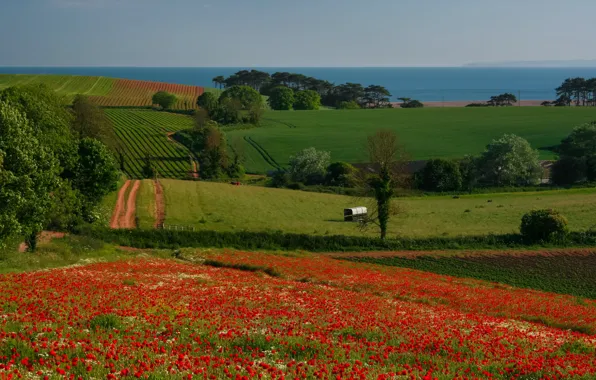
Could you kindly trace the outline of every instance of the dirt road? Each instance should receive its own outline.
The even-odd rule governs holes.
[[[159,229],[165,221],[165,201],[164,197],[163,188],[160,182],[157,179],[154,183],[155,195],[155,205],[156,209],[155,211],[156,219],[154,227]]]
[[[136,198],[141,182],[138,180],[133,181],[127,180],[120,190],[118,195],[118,199],[110,223],[110,227],[114,229],[123,228],[131,229],[136,227],[136,223],[135,219],[136,215]],[[126,200],[126,193],[130,187],[130,191]]]

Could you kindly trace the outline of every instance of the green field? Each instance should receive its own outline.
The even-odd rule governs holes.
[[[112,89],[116,79],[112,78],[84,76],[56,75],[31,75],[9,74],[0,74],[0,90],[8,87],[32,84],[45,84],[60,94],[66,96],[70,102],[76,94],[82,94],[92,96],[105,96],[109,94]]]
[[[555,156],[547,148],[559,143],[576,125],[596,119],[596,109],[589,107],[567,108],[523,107],[504,108],[448,108],[367,110],[293,111],[270,111],[266,113],[262,127],[244,130],[229,131],[228,136],[244,142],[247,172],[263,173],[281,166],[286,166],[290,156],[300,150],[311,146],[331,152],[332,161],[345,161],[353,163],[368,162],[365,146],[366,137],[379,129],[389,129],[396,132],[412,160],[442,157],[447,158],[457,158],[469,154],[479,154],[492,139],[507,133],[513,133],[525,138],[537,149],[541,149],[541,159],[549,159]]]
[[[105,109],[106,114],[113,122],[116,135],[124,151],[125,161],[124,165],[125,173],[131,178],[143,178],[142,169],[147,158],[151,160],[160,177],[173,178],[188,178],[192,168],[189,156],[190,152],[182,145],[168,139],[167,134],[192,127],[192,119],[186,116],[170,113],[147,110],[113,109]]]
[[[369,200],[336,195],[248,186],[233,186],[227,184],[170,180],[162,180],[166,201],[166,224],[187,226],[207,230],[230,231],[277,231],[323,235],[376,235],[377,231],[372,229],[363,233],[355,224],[343,222],[343,207],[368,206]],[[596,188],[532,193],[511,193],[462,196],[458,199],[436,196],[430,197],[400,198],[395,201],[401,212],[390,221],[389,237],[413,237],[475,235],[519,232],[520,216],[535,208],[555,208],[568,218],[571,230],[584,230],[596,225]],[[151,224],[152,220],[140,222]]]

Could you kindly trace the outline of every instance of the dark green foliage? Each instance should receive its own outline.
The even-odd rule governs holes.
[[[279,170],[275,172],[272,174],[270,184],[273,187],[279,188],[283,188],[287,186],[291,181],[290,175],[285,171],[283,170]]]
[[[137,229],[133,230],[91,229],[83,228],[77,233],[119,245],[140,248],[152,248],[175,249],[183,247],[204,247],[231,248],[251,250],[304,250],[314,252],[396,251],[401,250],[411,250],[416,251],[458,249],[498,249],[536,247],[523,239],[521,235],[515,234],[473,236],[384,239],[368,237],[295,234],[276,232],[251,232],[247,231],[229,232],[222,232],[207,230],[195,231],[149,230]],[[538,243],[543,247],[553,247],[596,246],[596,232],[571,232],[560,240]]]
[[[73,102],[72,110],[74,116],[72,126],[73,132],[78,139],[91,138],[97,139],[114,150],[116,150],[117,141],[111,121],[105,114],[103,110],[93,103],[85,96],[77,95]]]
[[[299,91],[295,96],[294,107],[295,110],[319,110],[321,103],[321,99],[320,95],[316,92],[311,90]]]
[[[85,198],[88,203],[95,205],[107,194],[117,189],[117,185],[120,174],[118,170],[118,166],[114,158],[105,145],[94,139],[86,138],[80,141],[78,149],[79,155],[79,160],[73,185]]]
[[[476,107],[489,107],[490,105],[486,103],[471,103],[467,105],[465,106],[467,107],[471,107],[469,108]]]
[[[61,181],[60,186],[51,193],[52,201],[52,206],[49,213],[48,219],[47,228],[53,231],[62,231],[66,232],[71,231],[79,224],[83,221],[83,198],[79,191],[72,188],[70,183],[67,181]]]
[[[177,99],[177,97],[173,94],[169,93],[165,91],[160,91],[156,93],[155,93],[152,98],[152,103],[158,105],[163,109],[165,110],[170,108],[176,103]]]
[[[511,106],[514,104],[513,103],[517,102],[517,97],[514,95],[510,93],[505,93],[496,96],[492,96],[488,102],[487,103],[488,106],[497,106],[495,107],[504,106]]]
[[[596,155],[596,121],[584,124],[576,127],[568,137],[563,140],[558,148],[558,152],[561,156],[586,157]]]
[[[462,184],[462,177],[458,163],[449,160],[441,159],[436,159],[428,161],[419,176],[420,184],[420,188],[430,191],[444,192],[460,190]]]
[[[294,104],[294,91],[288,87],[280,86],[273,89],[270,94],[268,101],[270,107],[274,110],[291,110]]]
[[[239,100],[231,98],[220,99],[218,106],[209,113],[210,119],[218,123],[223,125],[236,124],[242,122],[242,116],[240,112],[242,108],[242,104]]]
[[[471,278],[502,283],[517,287],[523,287],[552,292],[596,299],[596,278],[593,274],[596,270],[596,255],[510,255],[496,252],[492,255],[441,256],[441,254],[415,257],[416,258],[392,257],[377,258],[371,257],[346,257],[347,260],[414,269],[446,275]]]
[[[424,104],[423,103],[419,101],[414,99],[414,100],[407,98],[400,98],[401,101],[402,99],[402,103],[400,105],[401,108],[423,108],[424,106]]]
[[[336,162],[329,165],[327,169],[327,173],[325,177],[325,183],[331,186],[348,187],[352,187],[356,185],[355,176],[357,172],[356,168],[350,164],[345,162]]]
[[[252,265],[239,263],[240,264],[230,263],[226,263],[214,260],[210,260],[208,259],[203,262],[204,265],[210,266],[218,268],[227,268],[251,272],[262,272],[267,274],[273,277],[281,277],[281,274],[273,268],[269,267],[259,266]]]
[[[211,92],[205,92],[197,98],[197,105],[201,108],[205,110],[210,114],[212,112],[217,108],[219,99],[217,95]]]
[[[586,162],[585,158],[581,157],[563,156],[553,164],[551,171],[551,179],[554,184],[559,185],[571,185],[576,183],[586,181]]]
[[[118,316],[114,314],[101,314],[92,318],[89,322],[89,326],[91,330],[106,329],[104,330],[119,329],[121,325],[120,320]]]
[[[178,132],[173,137],[186,146],[198,157],[200,177],[204,179],[215,179],[222,178],[226,172],[238,175],[242,174],[243,168],[238,161],[229,163],[225,135],[217,125],[216,123],[209,122],[202,128],[196,128],[192,130],[186,130]]]
[[[158,173],[153,163],[149,157],[146,157],[141,171],[143,178],[150,179],[151,179],[155,178]]]
[[[523,216],[520,228],[521,235],[529,242],[549,241],[556,238],[562,239],[568,232],[568,220],[558,212],[551,209],[545,209],[541,210],[535,210],[528,213]]]
[[[385,87],[377,85],[370,85],[364,89],[364,94],[361,102],[364,108],[388,108],[391,94]]]
[[[221,94],[219,99],[220,103],[225,101],[229,99],[235,101],[239,102],[241,109],[245,110],[249,110],[253,105],[262,105],[262,98],[260,94],[254,89],[248,86],[233,86],[228,88]]]

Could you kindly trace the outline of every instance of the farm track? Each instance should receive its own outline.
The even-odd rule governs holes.
[[[124,218],[121,223],[122,228],[132,229],[137,227],[135,219],[136,215],[136,199],[141,182],[138,180],[136,180],[129,194],[129,195],[126,207],[126,213]]]
[[[275,169],[279,170],[283,169],[268,152],[260,145],[249,136],[244,136],[244,140],[252,146],[262,157],[267,163]]]
[[[156,219],[155,223],[154,228],[158,228],[164,224],[165,220],[165,202],[163,188],[159,180],[154,180],[155,202],[155,211]]]
[[[115,229],[120,228],[120,219],[124,216],[125,210],[125,197],[127,190],[130,185],[131,181],[127,180],[124,184],[119,191],[118,196],[117,202],[112,216],[110,224],[110,228]]]

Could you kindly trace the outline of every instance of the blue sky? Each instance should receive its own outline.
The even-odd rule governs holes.
[[[471,62],[576,59],[596,59],[596,53],[593,49],[596,26],[592,19],[596,11],[596,1],[590,0],[238,0],[0,0],[0,66],[271,66],[275,67],[318,66],[379,66],[458,65]]]

